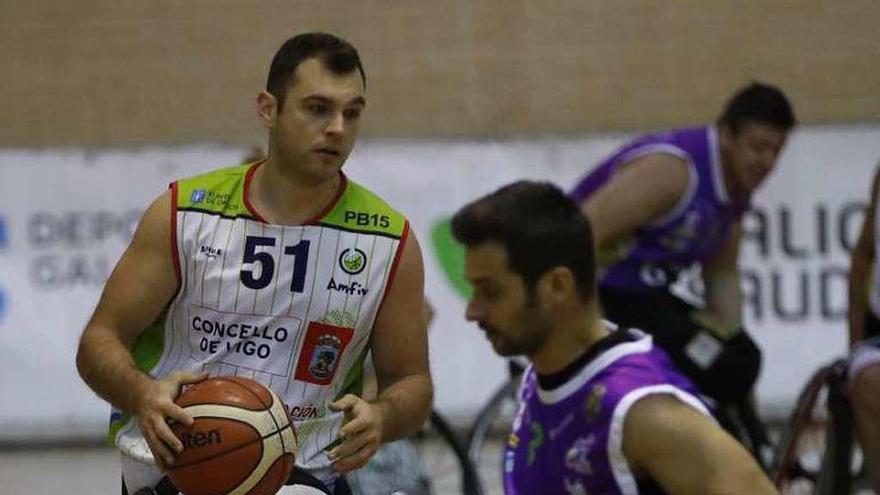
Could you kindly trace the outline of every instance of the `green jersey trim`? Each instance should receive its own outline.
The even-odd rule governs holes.
[[[127,425],[133,416],[134,415],[128,412],[123,412],[121,415],[112,417],[107,436],[107,440],[110,445],[116,445],[116,438],[120,430]]]
[[[248,195],[250,182],[260,162],[225,168],[177,181],[177,192],[176,209],[180,211],[190,211],[219,216],[231,219],[244,218],[268,223],[250,205]],[[328,206],[328,211],[305,223],[324,226],[351,232],[380,235],[392,238],[401,238],[407,219],[372,192],[341,174],[340,194]]]
[[[246,175],[252,164],[245,164],[216,170],[203,174],[177,181],[178,195],[176,206],[178,210],[199,212],[218,215],[229,218],[236,218],[241,217],[258,220],[247,207],[244,198]]]
[[[354,182],[349,180],[344,192],[337,202],[329,212],[313,223],[351,232],[375,234],[393,238],[400,238],[404,231],[407,218],[392,208],[383,200],[367,189]]]
[[[342,382],[342,386],[338,394],[333,400],[335,402],[345,395],[350,393],[361,397],[363,391],[364,373],[364,363],[370,347],[366,346],[349,369]]]

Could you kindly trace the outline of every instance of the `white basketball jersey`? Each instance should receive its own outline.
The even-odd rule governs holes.
[[[329,411],[328,404],[346,393],[360,394],[364,358],[374,321],[393,274],[408,230],[406,219],[373,194],[343,177],[338,196],[325,213],[301,226],[274,225],[263,222],[247,201],[248,184],[257,165],[219,170],[172,184],[175,209],[172,222],[180,290],[161,318],[138,339],[134,352],[139,367],[157,378],[178,370],[206,370],[211,376],[230,375],[249,377],[272,389],[286,405],[295,424],[299,448],[297,464],[323,480],[334,479],[326,453],[337,436],[343,415]],[[111,424],[111,437],[118,443],[140,441],[136,421],[117,411]]]

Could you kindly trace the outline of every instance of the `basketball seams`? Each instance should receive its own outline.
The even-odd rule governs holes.
[[[229,465],[240,458],[242,462],[224,475],[222,492],[226,495],[249,495],[255,490],[260,493],[285,481],[290,469],[295,465],[296,453],[298,446],[296,430],[283,403],[274,392],[255,381],[247,378],[220,376],[196,384],[175,400],[197,421],[209,421],[204,426],[205,431],[228,428],[229,434],[226,445],[218,444],[209,450],[201,452],[204,457],[176,465],[169,472],[173,480],[175,475],[193,479],[194,473],[203,473],[203,467]],[[187,430],[179,430],[179,426],[174,428],[176,435],[180,436]],[[200,429],[192,432],[197,435],[205,433]],[[219,423],[216,427],[211,422]]]
[[[276,425],[276,430],[281,431],[282,428],[276,415],[280,415],[285,421],[285,428],[288,426],[292,426],[292,420],[287,413],[286,408],[274,392],[270,389],[268,389],[273,399],[273,405],[268,409],[269,413]],[[293,440],[289,451],[294,452],[298,446],[295,429],[291,428],[293,433]],[[285,438],[282,434],[280,437],[282,444],[282,450],[286,452],[288,451],[285,444]]]
[[[272,407],[272,403],[267,403],[266,399],[244,383],[240,379],[221,377],[215,377],[219,381],[224,381],[233,383],[242,388],[257,399],[267,410]],[[269,399],[274,402],[271,391]],[[264,388],[264,390],[269,390]]]
[[[202,404],[200,405],[188,406],[184,408],[194,419],[199,418],[224,419],[247,424],[255,429],[258,436],[263,437],[278,429],[277,423],[271,419],[271,414],[267,414],[267,410],[253,411],[247,410],[232,406],[213,404]]]
[[[269,410],[277,399],[273,396],[271,391],[269,391],[269,401],[256,392],[240,379],[236,378],[222,377],[222,376],[209,379],[214,382],[222,382],[234,385],[242,389],[257,400],[261,407],[257,407],[250,404],[243,404],[239,403],[229,404],[222,404],[253,411],[262,411]],[[177,399],[179,402],[182,398],[185,403],[185,407],[196,405],[221,405],[214,402],[217,398],[205,399],[201,399],[196,402],[186,402],[186,393]]]
[[[293,424],[289,424],[282,429],[274,431],[268,435],[259,437],[225,451],[215,453],[210,455],[188,463],[176,464],[170,469],[171,471],[209,461],[225,455],[230,454],[259,442],[263,443],[262,450],[264,454],[260,456],[265,458],[265,442],[276,435],[283,436],[288,429],[292,429]],[[221,419],[230,419],[232,418],[220,417],[200,416],[200,418]],[[252,469],[256,470],[260,463],[256,463],[258,464]]]
[[[291,466],[295,465],[295,453],[283,449],[285,435],[290,435],[293,430],[293,425],[289,424],[281,430],[277,430],[266,436],[258,438],[228,450],[208,456],[197,461],[185,464],[181,464],[173,467],[168,471],[174,471],[202,463],[208,462],[221,457],[232,454],[259,443],[259,460],[247,469],[244,476],[230,482],[231,489],[225,491],[223,495],[248,495],[252,489],[261,484],[278,461],[287,462],[283,459],[290,458]],[[280,481],[281,486],[286,481],[286,477],[283,473]]]
[[[284,485],[288,478],[288,474],[292,468],[293,458],[292,454],[283,454],[272,462],[261,479],[247,492],[247,495],[268,495],[267,490],[271,490],[271,493],[276,493],[276,488]]]
[[[278,459],[281,459],[287,452],[282,449],[280,456],[268,456],[264,453],[269,447],[268,442],[280,442],[283,448],[283,438],[282,431],[277,431],[268,437],[263,439],[263,454],[258,464],[254,467],[249,476],[231,491],[225,495],[245,495],[261,481]],[[291,424],[288,424],[285,429],[293,428]],[[278,448],[277,443],[273,449]],[[273,439],[276,435],[279,439]]]
[[[261,436],[255,439],[221,452],[215,453],[191,462],[186,463],[176,464],[168,470],[171,471],[175,471],[184,468],[207,462],[226,455],[234,453],[241,450],[252,446],[257,443],[261,443],[260,458],[262,460],[265,456],[265,447],[264,440]],[[258,467],[261,461],[258,460],[250,470],[252,472]],[[245,476],[235,485],[238,486],[246,480],[248,476]]]

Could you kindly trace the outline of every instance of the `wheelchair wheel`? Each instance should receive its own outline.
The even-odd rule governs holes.
[[[515,376],[499,388],[479,413],[468,435],[468,455],[471,461],[476,468],[484,495],[502,495],[502,460],[505,441],[510,430],[516,410],[516,397],[520,382],[519,376]]]
[[[431,416],[421,430],[411,437],[383,445],[366,466],[347,475],[347,480],[354,495],[398,494],[417,495],[477,495],[476,474],[466,455],[466,451],[458,437],[442,416],[433,410]]]
[[[861,454],[854,446],[851,414],[842,389],[846,367],[845,360],[839,360],[818,370],[807,383],[798,396],[795,408],[782,433],[773,462],[774,481],[783,494],[841,495],[867,493],[862,491],[867,485]]]
[[[425,473],[430,493],[434,495],[460,494],[469,495],[477,495],[481,493],[475,468],[468,457],[464,446],[455,431],[439,413],[432,411],[429,422],[412,440]]]

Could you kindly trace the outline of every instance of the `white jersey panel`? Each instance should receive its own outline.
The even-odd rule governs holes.
[[[880,317],[880,263],[875,260],[871,268],[871,283],[869,289],[869,305],[875,316]],[[868,227],[874,229],[874,253],[880,253],[880,200],[874,206],[874,225]]]
[[[321,478],[332,479],[324,449],[334,441],[343,417],[326,406],[358,377],[374,321],[386,287],[401,239],[379,234],[352,232],[324,225],[289,226],[269,225],[247,218],[230,218],[210,213],[180,210],[176,217],[176,232],[182,284],[165,321],[163,354],[151,374],[162,377],[178,369],[205,370],[213,376],[232,375],[250,377],[274,390],[292,413],[300,448],[296,462]],[[122,435],[138,435],[137,428],[124,428]]]

